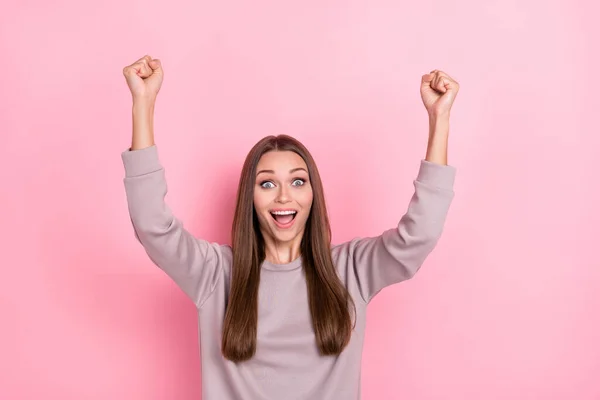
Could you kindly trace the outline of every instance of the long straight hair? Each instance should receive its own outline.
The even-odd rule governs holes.
[[[350,305],[356,314],[354,301],[336,273],[330,250],[331,231],[321,179],[315,162],[308,150],[296,138],[286,135],[264,137],[249,152],[244,163],[238,187],[235,213],[231,232],[233,257],[230,293],[225,316],[221,350],[224,357],[234,362],[245,361],[254,356],[256,349],[258,314],[258,296],[260,280],[260,267],[265,258],[265,242],[259,227],[259,222],[254,206],[254,189],[257,165],[262,155],[270,151],[292,151],[302,157],[308,168],[310,182],[313,192],[313,201],[301,243],[302,266],[306,278],[309,304],[317,345],[321,355],[338,355],[349,343],[354,325],[351,320]]]

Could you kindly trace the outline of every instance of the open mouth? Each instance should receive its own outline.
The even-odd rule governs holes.
[[[290,227],[293,222],[294,221],[297,214],[296,210],[294,212],[282,214],[278,213],[278,214],[271,212],[270,213],[275,222],[279,227],[284,228]]]

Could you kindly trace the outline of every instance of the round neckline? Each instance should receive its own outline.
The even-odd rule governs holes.
[[[302,256],[300,255],[299,257],[289,263],[283,264],[275,264],[268,261],[266,259],[263,261],[262,268],[275,271],[288,271],[296,269],[302,266]]]

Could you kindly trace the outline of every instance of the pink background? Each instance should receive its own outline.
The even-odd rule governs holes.
[[[335,243],[380,233],[396,224],[408,205],[420,159],[426,154],[427,116],[419,95],[420,75],[439,68],[461,83],[451,116],[449,163],[458,168],[454,199],[442,239],[415,279],[383,290],[370,305],[362,374],[363,399],[577,399],[600,399],[600,363],[599,150],[597,40],[600,34],[593,2],[521,1],[404,2],[389,1],[221,2],[71,2],[9,2],[0,15],[0,147],[2,280],[0,294],[0,399],[199,399],[201,390],[195,306],[147,257],[134,235],[128,218],[120,154],[131,141],[131,99],[121,69],[146,54],[162,59],[166,77],[156,107],[155,137],[169,182],[168,204],[191,232],[210,241],[228,243],[237,181],[244,157],[253,144],[267,134],[287,133],[300,139],[316,157],[325,185]]]

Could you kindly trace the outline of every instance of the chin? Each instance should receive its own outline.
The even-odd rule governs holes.
[[[304,228],[304,224],[297,220],[290,228],[286,229],[281,229],[274,223],[269,227],[269,231],[277,238],[286,238],[290,241],[292,239],[302,232]],[[301,225],[295,225],[299,223]]]

